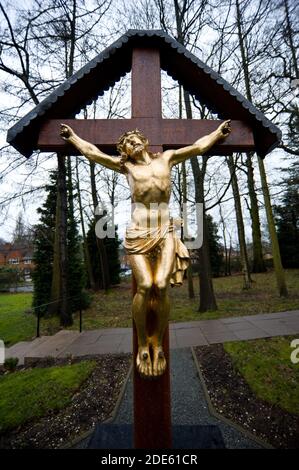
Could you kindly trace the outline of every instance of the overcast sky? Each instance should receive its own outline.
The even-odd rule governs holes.
[[[10,240],[16,221],[19,212],[21,211],[27,224],[32,225],[38,221],[38,216],[35,210],[42,204],[44,197],[39,196],[32,198],[24,206],[19,198],[11,203],[2,220],[0,220],[0,237],[6,240]],[[286,167],[290,164],[282,150],[274,150],[265,158],[265,164],[268,177],[268,181],[271,185],[280,179],[281,174],[277,168]],[[6,194],[11,194],[12,188],[17,189],[18,185],[22,185],[27,174],[26,168],[22,166],[10,174],[0,186],[0,200],[3,200]],[[46,160],[45,156],[40,156],[38,169],[34,174],[34,185],[45,184],[45,175],[47,175],[49,169],[56,167],[56,157],[51,157]],[[116,208],[116,217],[115,221],[119,226],[119,233],[123,239],[126,223],[130,216],[130,206],[128,202]],[[237,241],[237,233],[235,221],[235,217],[232,200],[224,205],[224,213],[228,218],[232,228],[233,241]],[[10,106],[13,102],[13,97],[8,97],[7,93],[1,92],[0,95],[1,103],[1,107]],[[249,212],[243,204],[247,238],[251,240]],[[0,146],[5,145],[7,129],[4,128],[0,133]],[[0,174],[6,167],[8,162],[2,158],[0,165]],[[219,219],[219,210],[216,208],[211,212],[216,221]],[[257,186],[260,186],[257,169],[255,175]],[[265,215],[262,209],[261,214],[262,223],[265,221]],[[30,110],[30,106],[23,109],[23,115]],[[26,165],[31,165],[37,159],[31,159]],[[277,193],[277,188],[272,187],[272,194]],[[273,197],[272,202],[277,202]],[[29,188],[30,181],[27,182]],[[258,199],[262,202],[262,198]]]

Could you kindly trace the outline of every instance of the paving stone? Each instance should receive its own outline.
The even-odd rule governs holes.
[[[201,320],[199,325],[201,328],[206,326],[208,327],[212,327],[213,325],[216,329],[218,327],[223,328],[224,326],[220,320],[218,319],[213,319],[209,320]]]
[[[98,345],[96,344],[104,345],[108,345],[110,344],[113,349],[117,348],[119,345],[124,335],[101,335],[95,343],[92,344],[94,345]]]
[[[224,324],[238,323],[238,322],[242,321],[244,317],[229,317],[227,318],[219,319],[220,322]]]
[[[189,329],[195,327],[200,327],[202,321],[198,320],[200,321],[184,322],[171,323],[169,324],[170,330],[172,329],[176,330],[181,329]]]
[[[193,346],[208,345],[208,343],[206,339],[199,328],[192,328],[194,329],[186,330],[178,330],[177,333],[177,341],[178,347],[187,347]]]
[[[170,330],[169,333],[169,347],[172,349],[178,348],[177,335],[175,330]]]
[[[69,354],[75,357],[88,356],[112,353],[118,353],[119,342],[118,344],[113,343],[113,344],[105,342],[101,343],[102,342],[96,342],[88,345],[84,344],[78,345],[74,344],[63,350],[59,355],[59,357],[67,357]]]
[[[262,331],[256,328],[249,328],[247,329],[246,329],[235,331],[235,336],[240,340],[248,340],[252,339],[265,338],[265,333]]]
[[[132,353],[133,348],[133,344],[132,335],[129,335],[127,334],[122,336],[121,341],[118,347],[118,352],[121,353]]]
[[[134,347],[130,344],[122,344],[119,348],[117,352],[117,353],[122,354],[132,354],[133,348]]]
[[[179,345],[177,340],[176,338],[174,339],[170,339],[169,344],[169,348],[171,349],[175,349],[179,348]]]
[[[296,311],[291,311],[277,312],[269,314],[272,318],[299,318],[299,310],[294,310]],[[266,314],[265,316],[267,316]]]
[[[26,354],[26,353],[31,347],[31,343],[29,342],[19,342],[13,346],[5,349],[5,359],[8,359],[13,357],[17,357],[18,359],[18,365],[24,365],[24,358]]]
[[[101,330],[101,335],[105,336],[108,335],[119,335],[129,333],[129,330],[130,332],[131,328],[106,328]]]
[[[180,322],[176,323],[170,324],[170,328],[173,328],[175,330],[185,329],[189,329],[190,327],[190,322]]]
[[[232,332],[228,331],[229,332],[223,332],[205,333],[205,337],[208,342],[208,343],[212,344],[221,343],[229,341],[237,341],[238,339],[236,335]]]
[[[277,326],[269,327],[267,332],[270,334],[273,334],[277,336],[290,335],[294,335],[299,334],[299,327],[295,328],[293,326],[289,325],[286,325],[282,327],[275,327]]]
[[[94,343],[90,344],[80,343],[82,344],[71,345],[69,346],[59,353],[57,357],[62,358],[70,356],[77,357],[87,356],[90,355],[95,354],[99,354],[98,349],[98,348],[94,346]]]
[[[299,322],[299,321],[290,321],[286,323],[286,326],[291,327],[294,329],[294,332],[298,332]]]
[[[14,353],[17,357],[18,354],[21,354],[31,347],[31,342],[27,342],[23,341],[14,345],[9,348],[6,348],[5,355],[7,357],[13,357]]]
[[[287,311],[283,312],[279,312],[264,314],[248,315],[241,318],[243,318],[250,321],[251,319],[260,320],[265,320],[270,321],[276,319],[299,319],[299,311]]]
[[[35,338],[33,341],[29,342],[20,342],[16,344],[11,347],[6,349],[5,353],[5,357],[8,358],[13,357],[17,357],[19,360],[18,365],[24,365],[24,359],[30,352],[33,348],[38,346],[48,340],[49,336],[42,336],[44,337]]]
[[[253,327],[252,323],[251,323],[247,321],[239,321],[241,322],[236,322],[228,324],[227,323],[227,327],[230,331],[235,332],[241,330],[252,329]],[[258,331],[262,332],[262,330],[260,330]]]
[[[99,330],[91,330],[83,331],[80,335],[76,340],[76,342],[77,344],[82,343],[91,344],[97,341],[101,335],[102,330],[98,329]]]
[[[204,335],[207,333],[218,333],[220,334],[221,332],[226,333],[224,332],[229,332],[228,326],[218,322],[219,323],[205,324],[200,326],[200,329]]]
[[[48,337],[47,341],[31,349],[26,357],[34,358],[41,357],[45,357],[49,356],[56,357],[65,349],[69,347],[71,343],[77,339],[80,334],[79,332],[70,331],[68,330],[60,331],[60,332],[53,336]]]
[[[93,350],[92,348],[89,354],[96,354],[94,355],[103,354],[115,354],[119,353],[119,344],[117,345],[112,345],[112,348],[108,343],[104,344],[106,343],[96,346],[98,347],[93,346],[94,348]]]
[[[299,332],[298,324],[295,325],[294,323],[288,324],[288,322],[279,320],[280,319],[265,320],[253,319],[252,318],[251,323],[262,330],[267,334],[272,334],[276,335],[280,333],[282,335],[295,334]]]

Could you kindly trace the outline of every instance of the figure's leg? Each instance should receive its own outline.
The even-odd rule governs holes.
[[[151,340],[153,351],[153,375],[157,376],[164,373],[166,366],[166,361],[163,350],[162,345],[164,334],[168,323],[169,317],[170,305],[168,295],[168,288],[175,258],[175,248],[173,234],[168,234],[161,247],[161,252],[157,261],[154,277],[154,283],[158,289],[159,295],[156,312],[157,318],[157,328],[155,333]]]
[[[139,255],[130,255],[130,262],[137,286],[137,291],[134,297],[132,305],[132,314],[136,326],[138,341],[138,352],[136,360],[137,369],[142,376],[152,376],[152,366],[146,329],[146,320],[149,296],[153,281],[151,266],[149,261],[146,256],[138,254]]]

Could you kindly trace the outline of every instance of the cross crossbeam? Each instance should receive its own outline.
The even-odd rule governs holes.
[[[76,133],[82,138],[92,143],[97,146],[103,151],[115,154],[116,150],[115,145],[118,139],[124,132],[138,128],[149,139],[151,152],[157,150],[158,146],[165,150],[170,148],[174,149],[193,144],[197,139],[214,131],[219,125],[219,120],[204,120],[170,119],[139,117],[135,117],[131,119],[104,120],[106,119],[91,120],[77,119],[63,119],[63,123],[71,126]],[[234,152],[247,152],[254,149],[254,141],[252,133],[248,126],[242,121],[233,120],[231,123],[232,131],[230,135],[221,143],[215,144],[209,153],[211,155],[228,155]],[[41,129],[38,140],[38,148],[43,151],[50,151],[61,152],[74,155],[75,151],[74,146],[68,146],[62,140],[59,134],[61,120],[53,119],[47,121]]]
[[[176,149],[192,144],[201,137],[215,130],[222,121],[214,120],[162,119],[161,92],[160,53],[158,49],[144,48],[135,48],[132,55],[132,119],[97,119],[93,120],[77,119],[50,119],[45,121],[40,130],[37,146],[41,151],[53,151],[65,154],[74,154],[74,146],[69,146],[61,139],[59,134],[61,121],[72,127],[80,137],[98,146],[101,150],[111,154],[116,153],[115,145],[120,135],[129,130],[137,128],[149,139],[151,151],[155,152],[172,148]],[[245,122],[238,120],[233,120],[231,124],[232,132],[224,141],[213,146],[209,154],[214,155],[228,155],[238,151],[246,152],[254,150],[255,146],[252,130]]]

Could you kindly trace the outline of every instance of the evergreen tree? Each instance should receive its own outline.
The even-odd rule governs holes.
[[[100,265],[100,261],[99,259],[97,245],[95,231],[95,222],[94,220],[91,224],[90,222],[89,228],[87,234],[87,244],[90,255],[91,261],[91,267],[93,274],[95,285],[95,289],[97,290],[101,288],[102,288],[102,281]],[[90,285],[87,287],[91,287]]]
[[[55,226],[57,194],[57,172],[52,172],[50,176],[51,183],[45,188],[48,194],[45,202],[42,207],[37,210],[40,215],[40,223],[35,226],[34,235],[34,253],[33,257],[35,268],[32,276],[34,285],[33,306],[37,307],[51,302],[51,288],[53,273],[54,245],[55,235]],[[68,263],[67,267],[68,303],[71,312],[76,311],[81,302],[82,307],[85,308],[87,304],[87,300],[82,291],[85,285],[85,277],[81,241],[74,215],[73,200],[73,195],[72,190],[68,187],[68,212],[67,235],[67,251]],[[48,306],[40,307],[40,314],[50,313]],[[51,304],[51,313],[56,313],[55,304]]]
[[[118,284],[120,281],[120,272],[121,270],[119,256],[119,246],[121,243],[119,240],[116,225],[115,230],[115,238],[110,238],[106,237],[103,239],[107,254],[110,281],[112,285]],[[89,252],[94,254],[91,259],[92,268],[96,286],[97,290],[103,288],[103,282],[102,275],[100,258],[98,254],[97,243],[95,229],[95,220],[89,227],[87,235],[87,241]],[[108,228],[104,224],[104,229]]]
[[[213,220],[212,216],[206,213],[206,222],[207,242],[209,253],[210,262],[212,275],[214,277],[219,277],[220,275],[223,262],[223,250],[221,245],[219,242],[220,237],[218,234],[218,226]],[[200,265],[199,266],[200,260],[199,249],[195,255],[196,262],[193,266],[194,271],[199,271]]]
[[[107,236],[104,240],[104,244],[106,249],[108,261],[108,265],[109,271],[110,281],[112,285],[120,284],[120,272],[121,268],[119,256],[119,247],[121,243],[118,238],[117,225],[115,228],[115,238],[109,238]]]
[[[296,161],[288,170],[289,176],[285,181],[287,188],[282,199],[281,205],[275,207],[277,233],[283,265],[286,268],[299,268],[299,187],[299,166]]]
[[[53,263],[53,252],[55,228],[56,199],[57,197],[57,172],[52,172],[50,175],[50,184],[45,188],[48,193],[46,200],[41,208],[37,209],[37,211],[40,215],[40,223],[34,227],[34,250],[33,259],[35,266],[32,276],[34,286],[33,303],[33,307],[37,307],[46,304],[50,301]],[[40,307],[40,314],[45,314],[47,311],[47,306]]]
[[[82,292],[86,282],[84,267],[82,241],[78,231],[78,225],[74,215],[74,210],[73,201],[74,197],[72,189],[71,179],[71,175],[69,172],[68,179],[68,209],[67,232],[67,247],[68,263],[67,270],[68,274],[67,278],[68,284],[68,294],[70,298],[70,308],[71,312],[76,311],[80,303],[82,307],[85,307],[83,300]]]
[[[213,220],[211,214],[206,216],[207,221],[208,237],[209,248],[211,265],[213,277],[219,277],[220,275],[222,265],[223,261],[223,256],[221,244],[219,242],[220,237],[218,234],[218,226]]]

